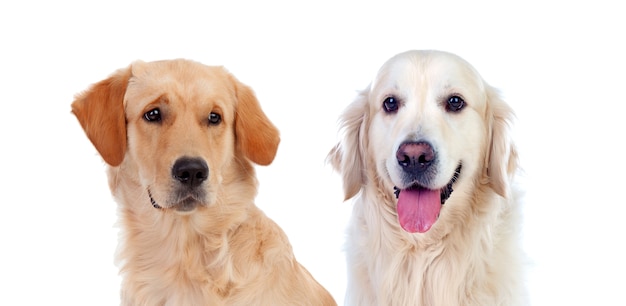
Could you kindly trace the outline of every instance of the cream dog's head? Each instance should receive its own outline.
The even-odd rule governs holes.
[[[396,208],[400,224],[407,232],[427,232],[439,217],[442,205],[464,191],[479,183],[488,184],[497,194],[507,196],[509,173],[515,166],[515,152],[507,136],[507,125],[513,112],[498,96],[497,92],[486,83],[472,66],[462,59],[452,54],[438,51],[410,51],[396,55],[384,64],[368,88],[364,90],[342,115],[343,139],[331,152],[329,157],[334,166],[343,176],[346,199],[353,197],[369,180],[380,180],[387,190],[395,189],[397,200]]]

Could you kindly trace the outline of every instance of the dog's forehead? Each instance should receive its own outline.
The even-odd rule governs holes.
[[[209,103],[213,101],[224,101],[234,97],[235,91],[231,76],[224,68],[217,66],[209,66],[186,60],[167,60],[169,61],[143,62],[135,62],[132,66],[132,76],[129,81],[125,97],[126,106],[130,107],[129,103],[140,107],[145,104],[150,103],[164,96],[169,96],[172,100],[191,101],[196,101],[200,103]]]
[[[471,88],[481,91],[483,88],[483,83],[480,76],[477,72],[469,63],[457,56],[449,53],[429,51],[414,51],[400,54],[390,59],[382,66],[373,83],[373,88],[394,88],[398,89],[407,88],[425,88],[434,89],[457,88]]]
[[[403,101],[413,100],[434,103],[427,103],[422,105],[439,105],[450,96],[455,95],[461,96],[475,108],[482,108],[486,95],[485,83],[475,69],[467,62],[454,54],[436,51],[410,51],[398,55],[388,60],[380,69],[372,82],[370,90],[372,95],[372,110],[376,111],[383,100],[393,95]]]

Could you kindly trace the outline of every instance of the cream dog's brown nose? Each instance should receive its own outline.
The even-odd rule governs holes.
[[[396,157],[400,166],[402,167],[404,171],[415,175],[422,174],[431,165],[435,158],[435,153],[431,145],[426,142],[406,142],[401,144],[396,153]]]

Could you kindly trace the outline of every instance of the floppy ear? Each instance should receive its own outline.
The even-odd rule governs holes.
[[[367,147],[365,142],[368,112],[367,106],[369,87],[360,92],[356,99],[349,105],[340,117],[339,121],[341,134],[342,133],[340,142],[332,148],[328,155],[326,160],[341,174],[343,180],[344,196],[344,201],[353,197],[360,191],[366,180],[364,156],[363,155]]]
[[[247,86],[232,77],[236,87],[236,94],[238,102],[236,107],[235,122],[235,131],[238,144],[245,156],[253,162],[260,165],[269,165],[273,160],[276,154],[280,140],[279,131],[266,116],[252,90]]]
[[[489,185],[495,192],[504,197],[508,196],[510,192],[510,182],[518,166],[518,159],[517,152],[510,136],[510,125],[514,116],[513,110],[501,99],[497,90],[487,85],[487,116],[489,117],[490,145],[486,160],[486,174],[489,179]]]
[[[72,105],[72,111],[79,121],[87,136],[108,165],[117,166],[123,161],[126,150],[126,126],[123,100],[131,73],[130,68],[119,70],[108,78],[97,83],[83,93],[77,95]]]

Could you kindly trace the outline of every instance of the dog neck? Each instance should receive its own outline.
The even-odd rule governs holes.
[[[259,212],[253,202],[257,187],[252,166],[240,168],[246,175],[225,177],[221,187],[217,188],[216,201],[205,207],[198,207],[194,212],[183,215],[169,209],[155,209],[139,183],[127,177],[121,176],[115,168],[109,168],[109,179],[112,192],[118,204],[120,223],[120,243],[118,248],[117,263],[120,267],[120,273],[124,279],[124,288],[135,287],[131,292],[140,292],[145,288],[161,287],[160,291],[163,296],[170,296],[186,292],[201,291],[205,295],[216,296],[207,300],[219,299],[229,294],[232,280],[231,259],[226,256],[229,251],[231,239],[243,222]],[[178,278],[187,279],[183,282],[171,281]],[[212,275],[208,286],[206,275]],[[145,292],[145,298],[156,293]],[[169,271],[169,275],[162,275],[163,271]],[[150,286],[145,286],[145,282],[151,282]],[[179,287],[185,283],[187,287]],[[172,288],[175,284],[180,288]]]

